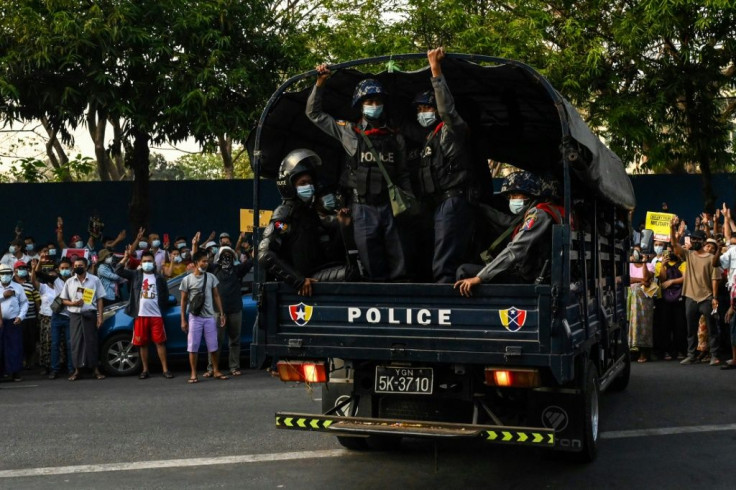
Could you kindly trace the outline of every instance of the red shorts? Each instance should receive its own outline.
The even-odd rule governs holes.
[[[165,343],[166,339],[166,335],[163,320],[161,317],[139,317],[134,320],[133,346],[147,346],[150,340],[157,344]]]

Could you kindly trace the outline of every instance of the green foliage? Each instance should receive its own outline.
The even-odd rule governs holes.
[[[153,153],[150,158],[151,164],[151,180],[215,180],[224,178],[224,171],[221,154],[213,153],[200,153],[184,155],[171,162],[166,161],[161,155]],[[234,160],[234,179],[246,179],[254,177],[248,160],[247,153],[237,148],[234,153],[239,157]]]
[[[77,154],[74,159],[70,159],[68,163],[60,165],[59,168],[55,168],[46,162],[32,157],[19,159],[12,163],[6,176],[6,182],[44,183],[45,182],[61,182],[70,179],[77,181],[93,180],[96,163],[92,158]]]

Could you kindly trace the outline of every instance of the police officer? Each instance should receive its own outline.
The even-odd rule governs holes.
[[[315,208],[315,168],[321,164],[321,158],[309,149],[298,149],[289,153],[281,163],[278,177],[277,186],[282,198],[282,203],[274,212],[258,248],[259,262],[264,269],[281,281],[285,282],[293,287],[303,296],[311,296],[313,283],[319,280],[330,281],[344,280],[347,272],[344,256],[329,256],[327,250],[336,250],[335,246],[329,246],[325,241],[339,240],[339,226],[348,225],[350,218],[343,213],[338,215],[338,221],[322,221]]]
[[[391,210],[387,184],[374,157],[377,153],[392,181],[407,192],[412,192],[406,161],[405,143],[403,137],[388,126],[384,108],[385,90],[377,80],[365,79],[358,83],[355,89],[352,102],[353,107],[361,108],[362,116],[358,122],[338,121],[322,110],[322,99],[325,83],[331,72],[325,64],[316,67],[319,74],[314,88],[307,102],[306,115],[320,129],[340,142],[348,155],[347,164],[341,171],[340,184],[347,189],[345,193],[352,212],[355,242],[369,281],[401,280],[406,274],[405,256],[398,230]]]
[[[413,102],[417,113],[418,128],[415,124],[413,134],[419,133],[421,147],[416,173],[416,191],[425,204],[425,209],[433,215],[434,243],[432,265],[432,273],[435,283],[452,283],[467,251],[471,234],[471,209],[467,200],[468,170],[469,159],[466,146],[467,125],[457,112],[454,101],[441,69],[441,60],[446,56],[442,47],[427,52],[432,77],[431,82],[434,90],[418,93]]]
[[[453,285],[464,296],[471,296],[473,286],[483,283],[534,283],[542,274],[545,264],[551,258],[551,239],[552,225],[561,223],[565,213],[564,208],[553,201],[559,197],[558,183],[552,179],[544,180],[527,170],[508,175],[502,185],[501,193],[508,197],[510,212],[518,218],[510,223],[511,240],[505,248],[484,267],[466,263],[458,269],[458,281]]]

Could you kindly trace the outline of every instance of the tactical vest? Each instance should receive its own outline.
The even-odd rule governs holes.
[[[292,208],[288,222],[290,229],[283,239],[283,253],[279,254],[286,260],[298,271],[305,275],[309,274],[319,269],[325,262],[322,246],[320,240],[321,222],[316,211],[305,206],[296,205]]]
[[[389,202],[386,182],[371,150],[360,135],[360,129],[354,128],[358,136],[358,147],[356,153],[348,158],[348,167],[349,171],[346,183],[353,190],[355,197],[367,204],[385,204]],[[380,127],[379,129],[370,129],[365,132],[382,161],[383,165],[393,182],[397,183],[399,161],[401,157],[395,132]]]
[[[445,122],[441,122],[428,135],[420,155],[420,162],[418,175],[419,191],[420,195],[435,195],[453,189],[463,188],[466,184],[468,175],[467,168],[467,156],[464,151],[452,158],[447,158],[442,151],[440,134]]]
[[[535,208],[544,212],[550,216],[556,224],[560,224],[565,215],[565,210],[563,206],[558,205],[546,202],[536,204]],[[512,238],[516,236],[521,228],[525,224],[525,219],[522,219],[520,223],[517,225],[512,234]],[[571,221],[571,226],[574,230],[574,227]]]

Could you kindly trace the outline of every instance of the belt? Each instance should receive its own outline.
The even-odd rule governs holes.
[[[461,189],[455,188],[457,189],[452,189],[435,194],[431,196],[432,200],[436,203],[440,203],[450,198],[464,196],[466,193],[465,189]]]

